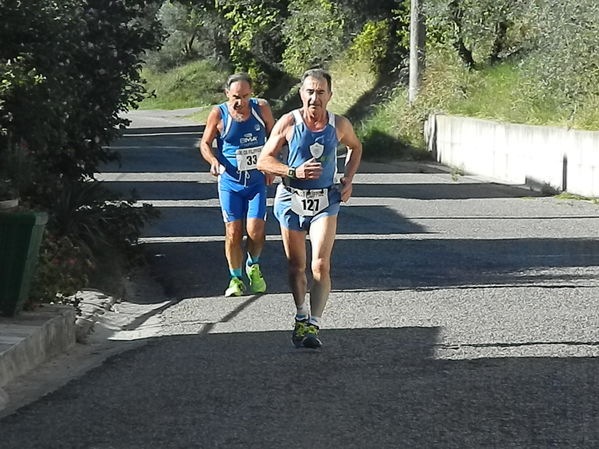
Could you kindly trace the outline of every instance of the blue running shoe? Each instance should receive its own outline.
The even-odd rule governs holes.
[[[322,347],[322,341],[318,338],[319,330],[318,326],[311,324],[306,324],[305,336],[302,342],[303,347],[313,349],[317,349]]]
[[[300,348],[302,346],[306,331],[307,327],[307,320],[295,320],[295,323],[292,335],[292,341],[296,348]]]

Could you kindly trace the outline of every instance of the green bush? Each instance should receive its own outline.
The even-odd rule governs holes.
[[[278,0],[217,0],[217,9],[228,23],[228,39],[230,50],[230,62],[236,72],[248,72],[254,81],[253,90],[257,95],[261,95],[271,87],[271,81],[278,76],[277,64],[280,60],[282,50],[281,45],[280,25],[287,8],[287,2]]]
[[[369,21],[365,24],[361,33],[356,36],[350,49],[350,56],[358,61],[364,61],[369,64],[371,72],[378,74],[381,67],[386,58],[389,47],[390,35],[390,24],[388,19],[375,22]]]
[[[332,2],[328,0],[291,0],[289,4],[290,17],[284,23],[282,33],[286,45],[283,55],[283,63],[287,71],[298,76],[311,66],[325,65],[341,52],[343,40],[343,28],[345,19],[342,15],[341,10]]]
[[[54,194],[53,212],[46,228],[47,234],[40,251],[40,261],[36,276],[35,291],[31,296],[34,301],[59,301],[88,286],[89,280],[95,276],[97,269],[112,270],[123,262],[133,261],[136,254],[135,244],[145,223],[159,215],[150,205],[144,204],[140,207],[136,207],[133,200],[120,200],[100,182],[91,180],[84,182],[74,182],[62,185]],[[110,253],[109,267],[105,266],[106,260],[102,259],[102,254]]]
[[[30,291],[29,298],[29,303],[48,302],[62,302],[82,289],[88,286],[90,273],[95,269],[94,259],[91,252],[87,246],[74,242],[72,237],[66,236],[59,236],[51,234],[46,231],[40,248],[38,264],[35,277]]]
[[[5,80],[10,61],[19,61],[20,73],[33,74],[36,83],[16,83],[1,92],[3,122],[1,127],[7,129],[6,136],[0,138],[0,151],[9,151],[12,144],[24,142],[28,145],[32,168],[32,183],[24,193],[33,205],[48,210],[47,195],[37,195],[63,180],[79,180],[93,176],[100,164],[112,159],[115,155],[107,146],[118,134],[118,128],[126,123],[119,115],[142,99],[144,89],[138,74],[144,51],[158,47],[161,37],[160,25],[154,18],[157,6],[144,0],[133,0],[126,2],[106,2],[98,0],[65,0],[61,2],[46,0],[23,0],[19,2],[0,2],[0,42],[0,67],[5,68],[1,79]]]
[[[40,287],[38,291],[53,290],[52,283],[59,285],[67,291],[79,284],[84,285],[90,264],[70,264],[74,260],[88,260],[90,251],[107,244],[124,251],[122,243],[134,243],[144,221],[150,217],[146,208],[134,208],[131,202],[106,203],[107,197],[82,194],[102,164],[118,157],[108,146],[119,134],[119,129],[128,123],[119,114],[133,107],[143,98],[144,88],[139,73],[145,52],[159,47],[163,32],[155,16],[161,2],[144,0],[113,1],[93,0],[22,0],[18,2],[0,2],[0,142],[0,160],[10,160],[17,156],[20,169],[12,171],[13,177],[18,176],[21,197],[28,207],[49,212],[48,230],[53,237],[46,245],[42,257],[41,279],[50,284]],[[44,262],[47,258],[64,271],[64,278]]]

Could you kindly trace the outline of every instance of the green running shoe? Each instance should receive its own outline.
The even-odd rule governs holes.
[[[236,296],[240,296],[245,293],[246,288],[242,280],[236,277],[232,277],[228,287],[225,291],[224,295],[227,297]]]
[[[303,346],[307,348],[316,349],[320,348],[322,345],[322,341],[318,338],[319,329],[316,325],[312,324],[307,324],[305,331],[305,336],[302,342]]]
[[[266,290],[266,283],[263,277],[260,269],[259,264],[254,264],[250,266],[246,266],[246,273],[249,279],[250,288],[253,293],[264,293]]]
[[[304,339],[307,327],[307,320],[295,320],[295,323],[292,335],[292,341],[296,348],[301,348]]]

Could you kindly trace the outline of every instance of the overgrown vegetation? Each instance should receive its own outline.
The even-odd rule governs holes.
[[[146,87],[151,95],[140,104],[143,109],[173,109],[213,105],[222,100],[224,85],[229,72],[211,60],[199,60],[182,65],[164,73],[145,67],[141,74],[147,82]]]
[[[599,198],[591,198],[579,195],[564,192],[555,196],[556,199],[563,200],[564,200],[587,201],[593,204],[595,204],[599,205]]]
[[[160,3],[143,0],[112,1],[84,0],[0,2],[0,78],[0,177],[21,199],[22,208],[49,212],[48,236],[42,244],[39,283],[32,296],[32,300],[54,300],[57,294],[84,287],[97,264],[97,255],[111,248],[117,256],[137,238],[139,229],[153,214],[148,208],[133,207],[132,201],[116,199],[93,179],[101,164],[118,156],[107,147],[126,123],[118,114],[134,106],[145,96],[140,74],[144,51],[159,48],[163,30],[155,15]]]
[[[423,0],[427,31],[426,68],[416,104],[409,105],[406,100],[407,59],[409,40],[409,0],[366,1],[292,0],[281,3],[263,0],[245,0],[238,2],[219,0],[214,10],[227,20],[230,54],[228,70],[248,70],[259,77],[258,94],[266,94],[278,113],[298,105],[293,87],[298,75],[310,66],[318,65],[330,68],[334,74],[335,92],[331,108],[352,118],[365,144],[367,155],[394,155],[398,157],[421,157],[415,150],[423,147],[422,129],[424,120],[434,111],[520,123],[564,126],[587,129],[599,129],[599,98],[597,87],[599,61],[591,49],[599,35],[599,6],[591,0],[582,0],[578,2],[518,0]],[[283,71],[292,76],[281,83]],[[190,2],[196,9],[205,3]],[[207,53],[199,59],[212,59]]]
[[[429,29],[429,47],[434,50],[453,48],[461,61],[467,68],[480,70],[484,73],[498,63],[507,64],[512,67],[516,77],[512,97],[518,103],[513,117],[508,117],[508,121],[520,121],[523,108],[530,109],[525,115],[532,118],[526,122],[546,122],[545,110],[550,109],[557,122],[563,123],[562,115],[565,111],[569,125],[586,127],[589,121],[589,111],[582,105],[595,104],[599,92],[596,81],[599,74],[598,58],[592,49],[599,35],[599,5],[591,0],[582,0],[575,2],[542,0],[542,1],[523,0],[515,1],[429,0],[425,3]],[[534,117],[538,108],[538,118]]]
[[[290,0],[289,8],[290,16],[283,26],[282,34],[286,45],[282,55],[282,61],[286,70],[295,76],[299,76],[309,67],[325,64],[341,51],[343,43],[343,35],[345,18],[339,9],[334,3],[328,0]]]

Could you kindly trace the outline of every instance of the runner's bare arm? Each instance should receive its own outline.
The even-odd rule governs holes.
[[[287,135],[294,122],[292,114],[285,114],[276,122],[265,145],[262,150],[258,159],[257,169],[266,173],[277,176],[286,177],[288,173],[288,166],[280,162],[277,156],[283,146],[287,141]]]
[[[218,133],[218,128],[221,118],[219,107],[213,107],[208,116],[204,132],[198,146],[203,157],[210,165],[210,173],[215,176],[219,175],[220,164],[212,149],[212,144]]]
[[[341,198],[343,202],[347,202],[351,196],[353,188],[352,185],[354,176],[357,171],[361,161],[362,155],[362,144],[356,135],[353,127],[349,120],[341,116],[337,116],[337,128],[339,141],[347,146],[347,152],[346,163],[344,171],[344,176],[340,179],[343,187],[341,191]]]
[[[269,136],[274,126],[275,122],[269,103],[263,99],[259,99],[258,102],[260,109],[261,115],[264,121],[266,130],[266,136]]]
[[[265,125],[266,133],[266,138],[270,135],[274,126],[275,122],[271,109],[267,101],[263,99],[259,99],[258,102],[260,109],[261,115],[264,121]],[[265,180],[267,187],[273,184],[275,177],[275,175],[269,173],[265,173]]]

